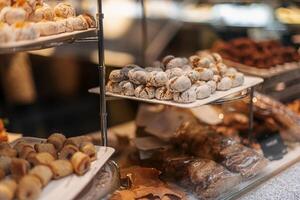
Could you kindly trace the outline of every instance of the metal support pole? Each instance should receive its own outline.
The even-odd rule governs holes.
[[[249,125],[248,136],[249,140],[252,140],[253,132],[253,126],[254,114],[253,105],[254,91],[254,87],[251,87],[250,92],[249,107]]]
[[[146,9],[144,0],[140,0],[141,4],[142,14],[141,24],[142,32],[142,46],[141,53],[142,63],[143,67],[146,67],[147,63],[147,56],[148,38],[148,33],[147,18]]]
[[[98,21],[98,27],[97,31],[98,41],[98,54],[99,64],[98,68],[99,72],[99,77],[100,97],[100,122],[101,134],[102,144],[103,146],[107,146],[107,119],[106,102],[105,93],[106,95],[105,88],[105,74],[106,76],[105,69],[104,48],[104,37],[103,24],[103,20],[104,16],[102,12],[102,0],[97,0],[98,4],[98,17],[97,15]]]

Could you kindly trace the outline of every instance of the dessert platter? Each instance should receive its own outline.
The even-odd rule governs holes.
[[[30,200],[39,199],[67,199],[71,200],[75,198],[95,176],[108,160],[114,152],[114,148],[106,147],[94,146],[89,137],[83,136],[67,138],[63,135],[55,132],[46,139],[33,138],[29,137],[24,137],[17,140],[10,144],[5,142],[1,142],[0,159],[0,168],[1,172],[0,187],[0,196],[6,199],[26,199]]]
[[[42,1],[28,1],[18,0],[14,1],[6,0],[0,6],[0,53],[6,53],[10,51],[14,52],[26,49],[27,50],[33,50],[61,45],[64,42],[72,42],[78,38],[87,37],[96,35],[96,22],[93,16],[86,14],[77,15],[74,7],[70,4],[65,2],[59,3],[54,7],[49,6],[48,4]]]
[[[211,103],[230,95],[244,91],[245,89],[253,87],[263,82],[263,79],[244,75],[233,68],[228,67],[223,63],[223,59],[219,54],[215,53],[202,52],[202,54],[192,56],[188,58],[177,57],[170,55],[165,57],[160,61],[154,62],[151,67],[142,68],[136,65],[128,65],[119,70],[114,70],[110,73],[109,80],[106,86],[107,91],[106,95],[151,103],[168,105],[185,108],[189,108],[196,107]],[[93,88],[89,92],[99,93],[99,88]]]
[[[291,70],[300,69],[300,55],[294,47],[285,46],[277,41],[267,41],[257,42],[252,40],[248,38],[238,38],[227,42],[221,41],[216,42],[212,47],[212,51],[220,53],[224,59],[224,63],[235,68],[244,73],[265,78],[269,78],[283,73]]]

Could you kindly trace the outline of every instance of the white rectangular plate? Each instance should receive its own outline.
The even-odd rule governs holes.
[[[90,170],[86,174],[82,176],[78,176],[74,174],[64,178],[57,180],[53,180],[43,189],[41,194],[38,200],[73,200],[84,188],[94,177],[97,173],[113,154],[115,150],[110,147],[96,146],[97,150],[97,160],[92,162]],[[29,142],[38,142],[44,140],[39,138],[23,137],[22,140],[27,140],[27,138]],[[16,144],[17,140],[12,144]]]
[[[150,103],[159,104],[161,104],[173,106],[184,108],[193,108],[212,103],[219,99],[223,98],[230,95],[240,92],[248,88],[254,87],[255,86],[263,82],[262,78],[247,76],[245,76],[245,81],[243,85],[235,88],[233,88],[227,91],[217,91],[209,97],[205,99],[194,101],[196,102],[184,104],[185,103],[177,103],[173,101],[166,101],[154,99],[143,99],[132,96],[126,96],[118,94],[107,92],[106,95],[116,97],[123,98]],[[89,90],[89,92],[99,94],[99,87],[97,88],[93,88]]]
[[[72,40],[89,36],[97,31],[96,30],[95,28],[91,28],[87,30],[77,31],[76,31],[64,33],[48,36],[40,37],[34,40],[29,40],[13,42],[0,44],[0,52],[7,50],[5,49],[22,48],[26,48],[26,47],[35,49],[39,47],[40,46],[47,46],[47,45],[51,46],[55,46],[55,45],[50,43],[57,43],[58,46],[60,42],[62,42],[68,40]]]

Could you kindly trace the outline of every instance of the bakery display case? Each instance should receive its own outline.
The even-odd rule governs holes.
[[[4,123],[0,121],[0,177],[0,198],[9,199],[110,199],[114,200],[161,199],[240,199],[245,194],[299,161],[300,143],[300,110],[298,82],[300,56],[296,45],[274,39],[257,40],[253,35],[235,34],[214,39],[209,47],[197,45],[195,41],[207,42],[205,36],[220,35],[228,29],[234,32],[249,29],[264,29],[279,23],[273,16],[275,3],[259,3],[252,1],[206,1],[200,3],[196,1],[99,1],[92,2],[82,1],[74,3],[33,1],[0,1],[0,54],[5,55],[51,48],[59,49],[56,54],[47,52],[47,57],[54,57],[63,50],[78,54],[86,54],[93,63],[97,63],[97,87],[89,88],[89,95],[99,98],[100,117],[98,121],[101,131],[71,138],[69,134],[53,133],[44,138],[22,137],[13,142],[7,143],[10,134],[5,131]],[[127,43],[130,59],[123,59],[120,54],[115,54],[109,67],[105,66],[105,45],[114,50],[124,46],[118,42],[123,39]],[[277,17],[281,22],[296,23],[296,14],[290,20],[284,9],[277,9]],[[104,26],[105,11],[110,16],[120,15]],[[86,9],[94,14],[75,14]],[[76,44],[67,49],[59,48],[70,43]],[[124,117],[135,116],[123,124]],[[120,26],[119,33],[115,26]]]

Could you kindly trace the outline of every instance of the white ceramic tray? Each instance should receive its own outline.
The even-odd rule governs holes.
[[[11,53],[21,51],[35,50],[47,48],[52,47],[59,46],[65,43],[72,42],[76,39],[88,37],[97,35],[96,34],[96,29],[94,28],[87,29],[89,30],[76,31],[54,35],[42,37],[40,37],[34,40],[30,40],[14,42],[6,43],[0,43],[0,53]]]
[[[193,108],[212,103],[222,98],[242,91],[248,88],[254,87],[255,86],[263,82],[262,78],[247,76],[246,75],[244,85],[234,88],[233,88],[227,91],[217,91],[209,97],[205,99],[201,100],[198,100],[192,103],[186,103],[188,104],[181,103],[177,103],[173,101],[166,101],[154,99],[143,99],[132,96],[126,96],[118,94],[107,92],[106,95],[116,97],[145,102],[149,103],[160,104],[168,105],[173,106],[184,108]],[[99,94],[99,87],[97,88],[93,88],[89,90],[89,92]]]
[[[278,65],[274,67],[267,69],[259,68],[252,66],[248,66],[243,64],[228,60],[224,60],[224,63],[228,65],[229,66],[234,67],[240,71],[246,74],[247,74],[264,78],[270,78],[277,75],[293,70],[298,69],[300,68],[300,63],[295,62],[291,63],[286,63],[282,65]]]
[[[57,180],[53,180],[43,189],[41,194],[38,200],[73,200],[85,187],[94,177],[97,173],[113,154],[115,150],[110,147],[96,146],[97,150],[97,160],[92,162],[90,170],[83,176],[78,176],[74,174],[64,178]],[[25,140],[31,143],[35,143],[43,141],[44,139],[28,137],[23,137],[13,142],[12,145],[16,144],[19,140]]]

